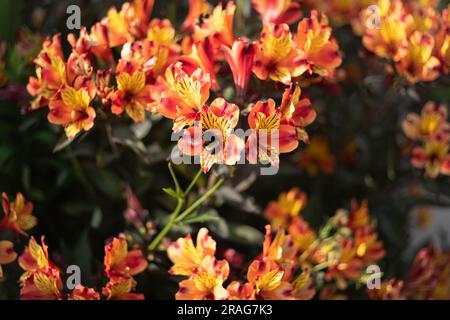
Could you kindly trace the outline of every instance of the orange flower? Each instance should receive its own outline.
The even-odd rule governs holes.
[[[402,292],[404,286],[404,282],[394,279],[389,279],[381,283],[381,287],[378,289],[369,289],[367,290],[369,297],[373,300],[403,300],[406,298]]]
[[[309,137],[304,128],[315,121],[317,114],[312,105],[309,99],[306,98],[300,99],[301,95],[301,89],[297,84],[294,86],[290,86],[283,94],[283,95],[280,107],[281,115],[281,123],[284,124],[290,125],[296,128],[298,140],[309,143]]]
[[[212,45],[215,54],[221,55],[220,48],[224,45],[228,47],[231,47],[235,39],[233,32],[233,21],[236,8],[235,4],[230,0],[223,9],[222,3],[219,3],[213,10],[211,14],[207,17],[198,25],[194,27],[194,36],[193,34],[194,41],[202,41],[206,38],[208,38]]]
[[[187,71],[191,75],[196,69],[200,68],[204,72],[209,75],[211,82],[211,86],[214,91],[218,91],[220,89],[219,84],[216,78],[216,68],[217,70],[216,60],[213,47],[210,40],[207,38],[201,41],[195,41],[192,45],[189,54],[179,57],[178,61],[183,64],[183,69]]]
[[[180,131],[183,127],[193,125],[198,116],[199,112],[208,99],[211,83],[209,74],[205,73],[200,69],[196,69],[192,74],[188,74],[183,68],[182,63],[177,63],[168,67],[165,73],[165,79],[167,88],[163,91],[161,99],[161,104],[158,110],[162,115],[174,120],[173,130],[176,132]]]
[[[412,152],[411,162],[414,167],[421,168],[425,168],[425,175],[431,178],[436,178],[440,174],[446,175],[450,175],[450,157],[448,140],[439,137],[437,138],[426,142],[424,147],[415,147]]]
[[[299,3],[295,1],[289,0],[252,0],[252,3],[256,11],[260,14],[262,19],[263,25],[266,25],[270,23],[280,24],[284,23],[289,24],[296,22],[297,20],[301,18],[302,14]]]
[[[362,228],[367,226],[371,224],[369,212],[368,203],[366,200],[362,201],[361,205],[359,205],[357,201],[353,199],[351,203],[351,211],[350,211],[348,224],[350,228],[354,231],[358,229],[358,228]]]
[[[224,300],[228,299],[229,295],[228,291],[223,286],[224,281],[228,278],[229,272],[229,266],[226,260],[217,261],[214,256],[206,255],[199,266],[191,276],[186,280],[181,281],[179,285],[179,290],[175,296],[177,300]]]
[[[309,268],[304,268],[301,274],[297,277],[293,283],[293,296],[298,300],[309,300],[313,298],[315,296],[316,292],[313,281],[312,282],[311,271]]]
[[[271,260],[269,259],[264,259],[260,260],[256,260],[252,262],[248,269],[247,278],[253,289],[252,299],[275,300],[292,300],[293,298],[292,294],[293,288],[289,282],[283,280],[284,276],[284,272],[281,267]]]
[[[289,225],[288,230],[289,235],[291,235],[295,245],[300,253],[304,253],[316,240],[316,235],[314,231],[310,227],[306,221],[300,216],[298,216],[293,218],[293,219]],[[305,259],[309,258],[309,256],[306,256]]]
[[[30,77],[27,89],[31,96],[35,97],[31,104],[31,109],[36,109],[46,105],[59,89],[62,84],[66,82],[66,69],[60,41],[60,35],[55,35],[52,40],[48,39],[44,41],[42,50],[39,55],[35,60],[35,64],[37,65],[36,72],[36,77]]]
[[[295,38],[295,42],[298,48],[302,50],[306,55],[306,59],[308,63],[310,73],[315,73],[321,76],[330,76],[335,69],[342,64],[342,59],[339,53],[339,47],[337,42],[332,36],[332,30],[328,22],[328,18],[324,15],[319,15],[317,11],[313,10],[311,13],[311,18],[304,18],[298,25],[297,33]]]
[[[70,294],[68,297],[68,300],[100,300],[100,296],[99,293],[94,290],[95,289],[85,287],[81,285],[79,285],[75,287],[75,288]]]
[[[107,26],[109,42],[110,47],[115,47],[134,40],[144,38],[147,31],[147,23],[153,7],[154,0],[134,0],[132,3],[126,2],[122,5],[120,12],[114,7],[110,8],[107,14],[107,17],[102,20],[102,24]]]
[[[66,134],[69,139],[73,139],[81,130],[88,131],[93,127],[96,114],[95,110],[89,105],[94,96],[89,96],[89,91],[83,88],[77,90],[75,88],[68,86],[63,86],[52,99],[49,105],[50,111],[48,114],[48,119],[51,123],[63,126]]]
[[[91,27],[89,37],[91,41],[91,52],[97,57],[101,59],[110,64],[114,64],[114,57],[111,48],[109,39],[108,28],[105,24],[101,23],[96,23]]]
[[[417,300],[431,299],[436,300],[446,300],[450,298],[450,252],[444,252],[432,247],[422,249],[418,252],[413,263],[412,269],[408,275],[405,285],[405,295],[409,298]]]
[[[316,136],[311,139],[310,143],[307,147],[301,154],[300,162],[300,166],[306,170],[309,175],[316,175],[320,170],[325,174],[330,174],[334,171],[335,165],[335,157],[331,154],[327,140],[324,137]]]
[[[306,204],[307,198],[306,194],[297,188],[293,188],[288,192],[280,194],[278,200],[269,202],[269,203],[265,210],[265,216],[271,223],[275,227],[282,226],[287,227],[292,219],[299,216],[300,212],[305,208]]]
[[[105,255],[104,260],[105,272],[109,278],[126,275],[135,275],[140,273],[147,269],[148,263],[144,257],[141,250],[139,249],[129,251],[125,238],[120,237],[118,238],[114,238],[110,243],[105,246]]]
[[[50,269],[54,269],[56,268],[52,261],[48,258],[48,248],[45,244],[44,240],[45,238],[41,236],[41,246],[37,243],[34,237],[31,237],[27,246],[22,254],[19,258],[19,266],[26,271],[22,277],[22,278],[26,278],[35,271],[40,270],[46,271]]]
[[[240,97],[244,96],[246,92],[248,82],[251,76],[254,60],[256,48],[254,44],[245,39],[240,38],[234,42],[231,48],[222,45],[222,49],[233,74],[234,82],[235,83],[237,96]]]
[[[254,130],[247,140],[247,147],[250,151],[246,153],[250,163],[256,163],[258,158],[262,162],[270,162],[272,165],[279,166],[279,154],[291,152],[297,148],[299,143],[299,138],[298,133],[295,127],[289,124],[282,123],[282,109],[276,108],[274,99],[269,99],[266,101],[259,101],[253,105],[248,116],[249,127]]]
[[[10,241],[2,240],[4,241],[0,241],[0,282],[3,278],[3,274],[2,265],[8,264],[11,263],[16,260],[17,256],[17,254],[14,250],[14,244]]]
[[[59,300],[63,298],[61,275],[59,269],[48,259],[48,250],[43,237],[41,239],[41,244],[40,246],[32,236],[28,245],[22,254],[19,258],[19,264],[26,272],[20,277],[21,289],[21,299],[28,300]]]
[[[63,296],[62,293],[63,287],[61,279],[59,270],[53,268],[46,271],[38,270],[29,275],[27,278],[21,280],[22,287],[20,292],[21,300],[61,300]]]
[[[363,262],[358,259],[356,249],[352,240],[353,239],[345,239],[338,242],[339,250],[336,254],[336,258],[331,258],[327,256],[328,264],[329,262],[328,269],[326,275],[327,280],[335,279],[338,288],[343,289],[347,288],[347,280],[355,280],[361,277],[362,273],[363,266]]]
[[[404,76],[409,82],[414,83],[421,81],[432,81],[439,77],[440,60],[433,56],[433,52],[435,41],[434,39],[430,34],[417,31],[410,36],[406,54],[399,59],[396,64],[396,68],[400,75]]]
[[[111,94],[111,110],[114,114],[119,115],[125,111],[131,119],[138,123],[143,121],[145,117],[145,110],[150,108],[151,103],[150,88],[146,83],[146,80],[144,72],[140,70],[132,63],[128,61],[121,61],[116,72],[117,90]]]
[[[435,55],[440,59],[443,71],[447,74],[450,72],[450,3],[447,8],[442,12],[441,16],[440,27],[437,34],[435,40],[436,38],[435,51],[436,51]]]
[[[445,105],[432,102],[428,102],[423,108],[420,115],[413,113],[409,114],[403,123],[403,131],[407,137],[413,140],[423,140],[432,139],[437,135],[441,135],[447,138],[450,134],[450,125],[447,121],[447,116],[448,112]]]
[[[196,245],[194,245],[190,234],[183,238],[179,238],[176,242],[172,243],[167,250],[167,253],[170,259],[174,264],[169,271],[172,275],[179,275],[190,276],[200,267],[206,256],[215,256],[216,243],[208,234],[208,230],[205,228],[201,228],[197,235]]]
[[[293,45],[292,35],[287,24],[276,25],[271,23],[263,28],[260,39],[257,43],[257,48],[255,61],[253,71],[259,79],[264,80],[269,79],[286,84],[290,84],[293,77],[297,77],[304,73],[308,68],[307,62],[305,54]]]
[[[181,139],[179,140],[178,145],[183,154],[191,156],[196,156],[200,155],[200,164],[203,171],[208,172],[213,165],[217,163],[219,164],[234,165],[240,160],[241,152],[244,148],[244,141],[239,137],[231,132],[237,125],[239,117],[239,108],[235,105],[227,102],[222,98],[217,98],[208,106],[204,106],[199,116],[200,127],[196,125],[185,130]],[[212,135],[216,138],[211,143],[209,135]]]
[[[200,17],[207,14],[210,10],[211,9],[209,4],[207,0],[189,0],[189,12],[182,25],[182,29],[185,31],[193,31],[194,27],[197,23]]]
[[[153,42],[153,47],[150,52],[154,57],[154,62],[152,65],[152,73],[154,78],[163,74],[165,70],[170,64],[175,63],[180,51],[180,46],[176,44],[175,35],[175,31],[169,19],[164,19],[162,20],[154,18],[150,22],[147,33],[147,39]]]
[[[377,4],[380,9],[380,24],[379,28],[366,28],[363,39],[363,43],[366,48],[382,58],[391,59],[397,61],[406,54],[408,43],[408,34],[410,26],[413,22],[413,18],[410,14],[406,14],[402,1],[398,0],[380,0]]]
[[[290,235],[286,235],[282,227],[278,228],[277,233],[272,241],[272,229],[270,225],[266,225],[266,232],[263,244],[263,248],[262,259],[267,259],[276,262],[282,269],[284,271],[283,280],[290,281],[297,265],[296,258],[297,253],[297,249]]]
[[[2,203],[4,214],[5,214],[3,218],[0,222],[0,229],[9,229],[27,236],[26,231],[34,227],[37,223],[37,219],[32,214],[33,208],[33,204],[25,199],[21,193],[16,193],[16,198],[11,204],[6,193],[2,193]]]
[[[110,280],[102,290],[102,295],[108,300],[144,300],[144,294],[132,293],[136,286],[136,281],[132,277],[128,276],[117,276],[119,277],[110,278]]]

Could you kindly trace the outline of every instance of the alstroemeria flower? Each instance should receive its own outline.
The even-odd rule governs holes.
[[[450,175],[450,162],[449,143],[445,139],[437,137],[439,138],[427,141],[424,147],[415,147],[412,152],[411,162],[414,167],[421,168],[425,168],[425,175],[431,178],[436,178],[440,174],[446,175]]]
[[[305,252],[314,242],[317,238],[316,234],[311,228],[307,222],[300,216],[297,216],[292,219],[287,229],[290,236],[291,236],[294,243],[296,247],[299,251],[301,253]],[[304,258],[309,258],[308,256]]]
[[[442,68],[447,75],[450,71],[450,3],[449,6],[442,12],[441,17],[441,26],[435,38],[436,39],[435,48],[436,53],[435,54],[441,62]]]
[[[158,111],[163,115],[174,120],[173,130],[176,132],[180,131],[183,127],[193,125],[198,118],[198,114],[209,98],[211,83],[209,74],[205,73],[199,68],[190,74],[185,71],[182,64],[179,62],[167,68],[165,75],[165,79],[167,88],[163,91],[160,105]]]
[[[299,144],[299,137],[296,128],[290,124],[286,124],[282,122],[282,109],[276,108],[274,99],[270,99],[266,101],[259,101],[252,107],[248,116],[249,127],[255,131],[247,139],[247,146],[248,150],[247,157],[251,163],[256,163],[257,159],[265,162],[267,161],[276,166],[279,164],[279,154],[291,152],[297,148]]]
[[[202,41],[207,38],[208,38],[212,45],[215,55],[221,56],[220,48],[223,45],[231,47],[235,39],[233,32],[233,22],[236,5],[231,1],[229,1],[224,8],[220,2],[213,10],[209,16],[202,20],[202,22],[194,27],[194,33],[193,37],[194,41]]]
[[[332,35],[332,30],[328,23],[328,19],[324,14],[320,15],[316,10],[312,10],[310,18],[305,18],[298,24],[297,33],[295,37],[295,42],[298,48],[304,52],[309,66],[309,72],[317,74],[321,76],[330,76],[335,69],[342,64],[342,59],[339,53],[339,47],[337,42]]]
[[[108,29],[106,25],[101,23],[96,23],[91,27],[89,37],[91,40],[91,52],[97,57],[101,59],[110,64],[114,64],[114,57],[111,48],[109,40]]]
[[[270,23],[262,31],[260,40],[257,43],[257,49],[253,71],[259,79],[264,80],[269,79],[286,84],[290,84],[292,78],[297,77],[304,73],[308,68],[307,62],[305,54],[294,46],[291,33],[287,24],[283,24],[277,25]]]
[[[94,289],[85,287],[81,285],[77,285],[69,295],[67,298],[69,300],[100,300],[100,294],[96,291]]]
[[[291,24],[295,22],[302,17],[302,13],[299,2],[294,1],[290,0],[252,0],[252,4],[256,11],[260,14],[262,19],[263,25],[266,25],[270,23],[280,24],[284,23],[287,24]]]
[[[440,60],[433,56],[433,51],[435,42],[434,38],[429,34],[416,31],[410,37],[408,42],[407,53],[397,61],[396,68],[400,75],[404,76],[410,83],[415,83],[421,81],[432,81],[439,77]]]
[[[137,293],[132,293],[136,286],[136,281],[132,277],[128,276],[119,276],[117,277],[111,278],[109,282],[103,287],[102,291],[102,295],[108,300],[144,300],[144,295]]]
[[[63,296],[62,288],[63,289],[60,270],[55,266],[48,256],[48,250],[43,237],[41,239],[41,244],[40,246],[32,236],[28,245],[22,254],[19,258],[19,264],[26,272],[20,277],[21,289],[21,299],[30,300],[61,300]]]
[[[17,254],[14,250],[14,244],[10,241],[2,240],[4,241],[0,241],[0,282],[3,278],[3,274],[2,265],[5,265],[11,263],[16,260],[17,256]]]
[[[226,59],[231,69],[236,89],[236,93],[239,98],[245,95],[247,89],[247,85],[250,79],[252,72],[256,48],[255,44],[245,39],[240,38],[236,40],[233,44],[231,48],[226,46],[222,46],[223,51]]]
[[[46,271],[49,269],[55,268],[55,266],[48,256],[48,248],[44,241],[44,237],[41,237],[41,246],[37,243],[34,237],[31,237],[27,246],[22,254],[19,258],[19,265],[27,272],[21,277],[25,278],[34,272],[38,270],[42,270]]]
[[[69,139],[73,139],[81,130],[88,131],[93,127],[94,121],[96,114],[95,110],[90,105],[93,96],[89,96],[89,91],[83,88],[78,89],[68,86],[63,86],[52,99],[49,104],[50,110],[48,114],[48,119],[51,123],[63,126],[65,130],[66,134]]]
[[[54,268],[53,268],[46,271],[40,270],[35,271],[26,278],[21,280],[21,287],[20,296],[21,300],[61,300],[63,297],[63,286],[59,270]]]
[[[450,280],[449,276],[450,270],[449,264],[450,260],[450,253],[430,246],[422,249],[418,252],[414,260],[413,265],[405,283],[404,290],[404,295],[412,299],[421,300],[427,299],[436,300],[445,300],[450,298],[449,287]]]
[[[39,55],[35,60],[35,64],[37,65],[36,72],[36,77],[30,77],[28,82],[27,89],[31,96],[35,97],[31,104],[31,109],[36,109],[46,105],[59,89],[62,84],[66,83],[66,71],[65,62],[60,40],[60,35],[56,35],[51,39],[46,39],[43,44],[43,47]]]
[[[193,31],[194,27],[197,23],[200,17],[207,14],[210,10],[210,6],[207,0],[189,0],[189,9],[188,14],[184,21],[182,25],[182,29],[185,31]]]
[[[179,290],[175,296],[177,300],[225,300],[229,297],[229,293],[223,286],[224,281],[228,278],[229,272],[229,266],[226,260],[217,261],[214,256],[206,255],[203,259],[198,267],[190,277],[186,280],[181,281],[179,285]]]
[[[239,107],[233,104],[227,102],[222,98],[217,98],[208,106],[204,106],[201,111],[198,119],[200,126],[195,125],[185,130],[181,139],[179,140],[178,145],[183,154],[191,156],[196,156],[200,155],[200,164],[203,171],[208,172],[214,163],[220,164],[233,165],[240,160],[241,152],[244,148],[244,141],[232,132],[239,120]],[[215,136],[211,143],[209,135]]]
[[[214,91],[218,91],[220,89],[219,84],[216,78],[217,65],[216,64],[216,58],[214,53],[214,49],[211,42],[207,37],[203,41],[194,41],[194,42],[189,53],[178,58],[178,61],[182,63],[184,69],[187,73],[192,74],[196,69],[200,68],[201,70],[209,75],[211,83],[211,87]]]
[[[312,279],[311,272],[310,268],[304,268],[301,274],[294,280],[293,284],[293,289],[292,293],[296,300],[310,300],[316,295],[316,290]]]
[[[253,299],[274,300],[291,300],[295,298],[292,296],[293,286],[288,282],[283,280],[284,276],[284,272],[281,267],[271,260],[269,259],[263,259],[261,260],[256,260],[251,263],[248,269],[247,278],[253,289]]]
[[[272,240],[272,229],[270,225],[267,225],[266,228],[265,239],[264,237],[262,259],[266,259],[271,260],[277,263],[282,269],[284,271],[283,280],[290,281],[294,273],[295,269],[297,265],[297,249],[295,245],[291,235],[286,235],[284,230],[280,226],[277,230],[275,237]]]
[[[366,28],[363,39],[363,43],[366,48],[382,58],[391,59],[397,61],[404,55],[407,50],[408,42],[408,34],[410,26],[413,22],[413,18],[410,14],[406,14],[401,0],[380,0],[377,4],[380,10],[381,15],[379,28]]]
[[[104,260],[105,272],[109,278],[118,276],[129,275],[135,275],[144,271],[147,267],[148,263],[140,249],[133,250],[129,251],[127,242],[124,238],[120,237],[118,238],[114,238],[110,243],[105,246],[105,255]]]
[[[306,170],[309,175],[317,175],[320,171],[326,174],[330,174],[334,171],[335,165],[335,159],[330,150],[328,142],[324,137],[319,136],[315,136],[310,140],[310,144],[306,148],[300,155],[300,166]]]
[[[413,25],[412,29],[416,31],[424,32],[435,33],[438,27],[440,15],[434,8],[428,7],[421,7],[423,8],[418,8],[412,12],[413,20]]]
[[[404,282],[394,279],[390,279],[382,282],[380,288],[367,289],[367,292],[371,300],[405,300],[406,298],[402,292],[404,287]]]
[[[282,226],[287,227],[293,218],[299,216],[300,212],[305,208],[307,199],[306,193],[302,192],[297,188],[293,188],[288,192],[280,194],[278,200],[269,202],[265,210],[265,216],[271,223],[275,227]]]
[[[281,115],[281,124],[285,124],[290,125],[296,128],[298,140],[309,143],[309,136],[305,129],[309,125],[315,121],[317,114],[312,105],[310,100],[306,98],[301,99],[301,88],[297,85],[293,86],[291,85],[283,94],[283,95],[280,107]]]
[[[33,208],[33,204],[25,199],[21,193],[17,193],[15,200],[11,204],[6,193],[2,193],[2,204],[4,213],[4,217],[0,222],[0,229],[9,229],[27,236],[26,231],[34,227],[37,223],[36,217],[32,215]]]
[[[366,265],[370,265],[370,264],[383,258],[385,254],[385,251],[382,242],[378,240],[378,236],[374,229],[372,225],[367,225],[367,226],[356,229],[354,233],[355,241],[356,253],[357,257],[363,261]]]
[[[139,69],[132,63],[128,61],[124,61],[122,64],[120,63],[116,72],[117,90],[111,94],[111,110],[113,114],[120,115],[125,111],[131,119],[138,123],[143,121],[145,117],[145,110],[149,110],[152,101],[150,93],[151,88],[146,83],[145,73]]]
[[[134,0],[132,3],[126,2],[122,5],[120,12],[114,7],[110,8],[107,14],[107,17],[103,19],[101,23],[107,26],[109,42],[110,47],[114,47],[119,46],[136,39],[141,39],[145,37],[147,30],[148,19],[153,8],[154,0]]]
[[[157,49],[155,53],[156,60],[153,66],[153,72],[154,76],[163,74],[164,70],[171,64],[175,62],[181,49],[179,45],[176,42],[175,35],[175,30],[170,21],[171,20],[165,19],[161,20],[156,18],[151,20],[148,28],[147,37],[148,40],[152,41]]]
[[[450,125],[447,121],[448,110],[445,105],[432,102],[428,102],[423,108],[420,115],[414,113],[408,114],[403,123],[403,131],[408,138],[414,140],[420,140],[433,139],[434,136],[439,135],[446,137],[450,136]]]
[[[205,228],[201,228],[197,235],[196,245],[194,245],[190,234],[183,238],[180,238],[175,242],[171,244],[167,250],[167,253],[170,259],[174,264],[169,271],[172,275],[180,275],[189,276],[193,274],[197,268],[199,268],[202,262],[206,256],[215,256],[216,243],[208,234],[208,230]]]
[[[325,278],[328,280],[335,279],[338,288],[345,289],[347,286],[347,280],[356,280],[361,276],[363,267],[363,262],[358,258],[354,244],[352,239],[345,239],[339,242],[340,249],[335,259],[331,260],[328,255],[327,257],[329,264],[327,272]]]

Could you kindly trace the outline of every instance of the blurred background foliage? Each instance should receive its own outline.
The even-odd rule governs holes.
[[[111,5],[119,6],[123,1],[101,0],[26,0],[1,0],[0,5],[0,39],[7,41],[6,68],[10,83],[19,84],[9,95],[3,94],[0,103],[0,189],[11,196],[20,191],[33,203],[39,223],[32,233],[45,236],[55,258],[61,265],[78,264],[83,271],[82,282],[90,287],[101,276],[104,241],[125,229],[123,214],[126,207],[125,189],[129,184],[153,219],[164,219],[173,206],[172,200],[160,190],[172,184],[166,162],[174,143],[170,141],[171,123],[156,116],[149,116],[143,123],[136,125],[126,119],[119,119],[107,114],[98,114],[94,128],[68,145],[61,129],[49,124],[44,110],[29,112],[26,107],[28,99],[23,87],[33,69],[30,62],[20,58],[13,44],[22,25],[43,35],[67,34],[65,10],[69,4],[78,4],[82,10],[82,25],[89,26],[103,17]],[[420,171],[411,168],[407,154],[408,143],[402,133],[400,124],[409,111],[419,112],[427,100],[450,102],[450,83],[448,79],[407,88],[396,79],[387,77],[377,59],[365,55],[360,39],[353,34],[349,26],[334,30],[344,56],[343,68],[348,75],[340,84],[330,83],[306,89],[319,115],[318,119],[308,130],[311,137],[319,137],[329,145],[329,156],[336,165],[330,173],[318,172],[312,175],[299,165],[301,156],[309,146],[303,146],[294,153],[282,156],[280,172],[274,176],[260,176],[258,167],[242,166],[236,167],[236,173],[217,194],[215,208],[207,212],[217,218],[206,223],[222,248],[233,247],[250,260],[259,253],[265,222],[261,210],[280,193],[296,186],[308,194],[308,205],[303,215],[316,229],[340,207],[348,208],[352,198],[368,200],[372,216],[376,219],[381,237],[388,251],[381,267],[387,277],[406,274],[413,256],[404,254],[409,242],[410,210],[416,204],[432,204],[450,208],[450,189],[449,178],[426,180]],[[138,291],[145,293],[147,298],[168,298],[176,291],[177,283],[165,274],[170,264],[162,259],[161,264],[167,266],[138,277]],[[157,1],[152,16],[169,18],[177,27],[187,14],[187,1]],[[197,169],[193,166],[177,166],[177,173],[184,178],[181,182],[185,187]],[[249,30],[261,28],[257,22],[238,19],[239,28]],[[11,287],[0,291],[0,295],[17,294],[18,287],[13,281]],[[17,273],[7,266],[9,278],[17,278]],[[191,230],[189,226],[177,231],[179,236]]]

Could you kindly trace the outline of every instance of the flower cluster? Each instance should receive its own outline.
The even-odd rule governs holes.
[[[384,280],[381,284],[381,288],[369,290],[369,295],[372,299],[395,300],[411,299],[416,300],[446,300],[450,299],[450,253],[442,251],[430,246],[419,251],[414,260],[412,268],[408,275],[404,280],[392,279]]]
[[[85,287],[79,283],[73,290],[65,290],[62,279],[60,269],[50,260],[47,246],[44,241],[44,237],[41,238],[41,245],[32,236],[28,245],[19,259],[19,263],[24,272],[20,279],[21,289],[20,295],[23,300],[98,300],[102,297],[95,289]],[[113,238],[111,242],[105,246],[105,258],[104,262],[105,272],[110,281],[102,288],[102,296],[106,299],[143,299],[144,295],[133,293],[136,283],[132,276],[140,273],[145,270],[147,266],[147,262],[143,256],[141,250],[128,250],[127,243],[124,238]]]
[[[125,3],[119,11],[115,7],[109,10],[107,16],[88,30],[83,27],[78,37],[72,33],[67,37],[72,50],[67,59],[63,53],[60,36],[45,40],[41,51],[35,60],[37,76],[29,78],[28,91],[34,98],[31,109],[49,106],[48,118],[50,122],[64,127],[67,137],[72,140],[78,133],[92,129],[100,105],[118,116],[125,113],[135,122],[143,122],[147,111],[160,114],[172,120],[175,134],[184,129],[187,136],[180,140],[180,150],[185,155],[200,156],[202,168],[207,172],[214,163],[233,165],[240,159],[241,151],[254,143],[263,144],[263,148],[250,157],[249,161],[268,160],[273,164],[278,164],[278,154],[295,150],[301,141],[308,142],[304,127],[314,121],[315,113],[309,100],[300,98],[300,88],[294,82],[315,83],[324,78],[333,78],[336,70],[342,62],[337,41],[333,38],[327,17],[314,10],[297,24],[297,33],[292,33],[288,24],[298,21],[302,14],[297,2],[283,1],[275,4],[270,1],[254,1],[253,5],[260,15],[264,25],[258,40],[252,40],[234,35],[233,24],[236,5],[231,1],[224,5],[220,4],[213,8],[205,1],[190,1],[189,13],[181,28],[187,32],[183,37],[178,37],[169,19],[149,19],[153,5],[152,0],[135,0],[130,3]],[[255,101],[254,95],[247,94],[252,73],[261,81],[271,80],[287,87],[280,106],[276,107],[273,99]],[[252,135],[247,141],[230,133],[236,127],[246,103],[251,105],[247,123],[253,131],[269,130],[265,143]],[[224,70],[232,70],[237,105],[225,100],[221,91],[228,79],[221,79]],[[212,154],[211,147],[203,136],[207,130],[221,133],[220,150]],[[120,57],[117,62],[112,51],[120,48]],[[208,105],[211,92],[217,97]],[[272,130],[278,130],[278,136],[271,135]],[[201,139],[192,139],[194,133]],[[202,125],[193,126],[197,121]]]
[[[195,246],[190,235],[179,239],[170,245],[167,251],[169,257],[174,264],[170,271],[171,275],[179,275],[189,277],[180,282],[180,287],[176,299],[230,299],[253,300],[257,299],[298,300],[305,300],[313,298],[318,288],[328,288],[321,293],[321,297],[326,299],[337,295],[336,289],[346,289],[350,283],[355,283],[364,279],[366,275],[365,268],[383,258],[385,253],[382,243],[378,240],[374,225],[371,223],[366,201],[359,206],[353,201],[351,211],[339,210],[317,234],[300,215],[306,204],[306,195],[298,189],[293,189],[287,193],[281,194],[279,200],[270,202],[266,210],[266,217],[270,220],[272,225],[267,224],[262,253],[249,264],[245,281],[233,280],[225,288],[224,283],[229,277],[229,264],[227,260],[216,260],[216,242],[208,235],[208,231],[205,227],[199,231]],[[271,232],[276,229],[274,237]]]
[[[431,178],[435,178],[440,175],[450,175],[450,155],[449,151],[450,131],[450,125],[447,119],[448,115],[448,111],[445,105],[432,102],[428,102],[423,108],[420,115],[413,113],[409,114],[403,123],[403,130],[406,136],[410,139],[421,144],[420,146],[416,146],[412,151],[411,162],[414,167],[420,168],[424,168],[426,176]]]
[[[8,231],[28,237],[27,231],[33,228],[37,223],[36,217],[32,215],[33,209],[33,204],[25,199],[21,193],[17,193],[15,200],[10,202],[6,193],[2,193],[2,206],[4,215],[0,222],[0,231]],[[3,274],[2,265],[8,264],[13,262],[17,259],[17,254],[14,249],[14,243],[9,240],[0,240],[0,282],[3,278]]]
[[[437,79],[441,73],[449,74],[449,44],[450,38],[449,9],[439,12],[437,8],[438,1],[431,1],[427,6],[418,5],[413,1],[407,2],[399,0],[381,0],[376,3],[380,11],[380,26],[374,28],[366,27],[363,38],[363,43],[365,47],[376,55],[392,62],[395,66],[396,72],[412,84],[422,81],[432,81]]]

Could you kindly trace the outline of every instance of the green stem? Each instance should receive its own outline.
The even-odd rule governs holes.
[[[175,220],[181,210],[182,207],[184,203],[184,199],[180,198],[179,197],[177,205],[175,209],[172,213],[167,224],[154,239],[153,239],[148,248],[151,251],[155,250],[158,245],[163,238],[171,229],[175,223]]]
[[[214,186],[205,193],[188,208],[181,213],[175,220],[175,222],[179,222],[181,221],[198,207],[216,191],[222,184],[224,180],[220,179]]]
[[[180,214],[182,208],[185,202],[185,198],[193,188],[203,172],[200,170],[193,179],[187,189],[183,192],[182,192],[175,174],[171,165],[169,163],[169,170],[171,174],[175,184],[177,193],[179,195],[177,205],[173,212],[171,214],[168,222],[165,226],[152,241],[148,247],[149,251],[155,250],[161,241],[177,222],[181,221],[198,207],[212,195],[222,184],[224,180],[220,179],[213,187],[206,192],[189,207]]]
[[[168,165],[168,166],[171,176],[174,182],[177,194],[179,195],[183,194],[181,192],[181,189],[178,180],[171,164],[170,162]]]
[[[196,175],[191,182],[185,191],[183,195],[185,197],[187,196],[195,185],[202,174],[202,170],[200,169],[197,173]]]

